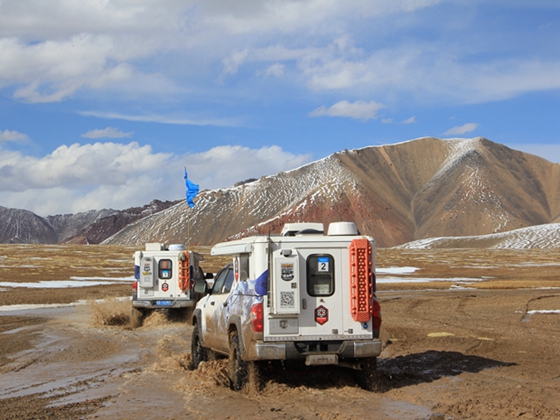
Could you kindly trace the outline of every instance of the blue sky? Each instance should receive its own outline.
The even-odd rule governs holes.
[[[341,150],[396,143],[420,137],[467,138],[482,136],[515,149],[537,154],[553,162],[560,163],[560,2],[553,0],[253,0],[0,0],[0,206],[29,209],[43,216],[105,208],[123,208],[145,204],[154,199],[179,199],[184,196],[183,166],[188,168],[190,178],[204,189],[227,187],[242,180],[289,170]]]

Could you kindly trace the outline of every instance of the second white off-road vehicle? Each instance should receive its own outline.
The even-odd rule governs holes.
[[[180,244],[167,246],[159,243],[147,243],[144,251],[136,251],[134,255],[135,275],[136,280],[133,284],[131,324],[134,328],[140,326],[144,317],[153,310],[164,310],[177,316],[190,317],[189,311],[193,309],[196,303],[203,295],[196,293],[193,288],[195,281],[205,281],[205,278],[211,278],[211,275],[205,275],[199,264],[204,260],[201,254],[191,251],[187,251],[185,246]]]
[[[248,365],[266,361],[299,361],[309,366],[336,365],[353,369],[359,384],[366,389],[372,388],[376,359],[383,349],[379,334],[381,322],[380,308],[375,295],[374,252],[374,240],[370,237],[359,235],[353,222],[337,222],[330,225],[326,236],[321,223],[301,223],[285,224],[282,234],[257,236],[217,244],[212,248],[211,255],[231,255],[231,261],[218,273],[210,291],[204,282],[195,282],[194,291],[208,294],[197,303],[193,316],[192,355],[192,366],[196,369],[200,363],[208,358],[209,351],[229,357],[232,389],[241,389],[248,378]]]

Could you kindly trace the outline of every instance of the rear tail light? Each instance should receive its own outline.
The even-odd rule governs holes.
[[[374,300],[373,305],[373,330],[376,331],[380,330],[381,325],[382,321],[381,314],[381,310],[379,302],[376,300]]]
[[[251,311],[251,318],[250,316],[252,329],[255,332],[263,332],[263,328],[264,324],[263,319],[263,304],[261,303],[257,303],[252,306]]]
[[[132,288],[133,290],[137,290],[138,288],[138,282],[136,281],[135,280],[132,284]]]

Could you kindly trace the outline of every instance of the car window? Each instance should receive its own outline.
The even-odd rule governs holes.
[[[325,254],[312,254],[307,259],[307,293],[311,296],[317,297],[326,296],[332,296],[334,292],[335,281],[334,276],[334,259],[331,255]]]
[[[212,291],[213,294],[217,294],[221,293],[221,291],[224,285],[228,272],[232,270],[226,269],[222,269],[218,274],[214,282],[213,288]]]
[[[230,293],[234,278],[234,274],[232,269],[229,269],[227,275],[224,286],[222,292],[223,293]]]

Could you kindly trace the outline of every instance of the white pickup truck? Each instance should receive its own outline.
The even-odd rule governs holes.
[[[374,240],[370,237],[359,235],[353,222],[337,222],[330,225],[326,236],[321,223],[296,223],[286,224],[281,234],[256,236],[217,244],[212,248],[211,255],[231,255],[231,261],[215,277],[213,287],[209,290],[204,282],[195,282],[195,292],[208,293],[197,304],[193,314],[192,365],[194,369],[213,352],[219,355],[229,356],[230,364],[229,371],[232,389],[240,390],[248,380],[248,364],[258,365],[262,361],[299,361],[309,366],[324,365],[336,365],[353,369],[358,385],[371,390],[377,358],[383,347],[379,335],[381,320],[380,307],[375,295]]]

